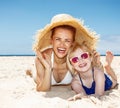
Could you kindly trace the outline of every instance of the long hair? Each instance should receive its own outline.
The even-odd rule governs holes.
[[[85,51],[88,52],[90,57],[93,57],[93,52],[92,54],[93,50],[94,49],[92,49],[88,46],[87,45],[85,40],[82,44],[80,44],[76,42],[75,42],[71,48],[70,49],[67,56],[67,64],[68,68],[71,72],[73,75],[77,74],[77,73],[73,67],[70,61],[70,60],[72,53],[73,53],[77,50],[76,49],[80,48]],[[93,64],[93,63],[94,62],[90,63]]]

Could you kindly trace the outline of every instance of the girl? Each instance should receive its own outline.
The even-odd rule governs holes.
[[[117,83],[117,78],[114,72],[111,67],[111,63],[113,58],[113,54],[110,51],[106,52],[106,60],[105,69],[107,73],[111,76],[111,80],[102,70],[95,66],[99,63],[100,60],[98,59],[101,57],[92,56],[94,55],[90,48],[84,43],[81,45],[80,46],[77,42],[72,48],[69,53],[68,56],[68,67],[69,67],[71,71],[75,73],[75,75],[72,81],[72,85],[71,83],[72,89],[78,94],[68,100],[71,100],[84,97],[85,96],[94,94],[96,96],[100,96],[104,94],[104,91],[108,90],[112,88],[114,88]],[[94,65],[94,69],[93,67]]]

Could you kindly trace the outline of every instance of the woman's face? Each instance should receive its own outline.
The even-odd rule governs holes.
[[[67,29],[61,28],[56,28],[54,34],[52,38],[52,41],[53,49],[55,53],[58,58],[62,58],[66,56],[68,52],[68,51],[71,46],[73,42],[73,32]]]
[[[83,49],[78,48],[71,54],[70,59],[70,61],[73,67],[73,68],[79,72],[84,72],[88,71],[91,67],[91,60],[92,62],[90,55],[89,57],[89,53],[82,50]]]

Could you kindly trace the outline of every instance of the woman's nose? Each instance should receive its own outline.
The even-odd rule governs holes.
[[[61,41],[60,45],[63,46],[65,46],[65,41]]]

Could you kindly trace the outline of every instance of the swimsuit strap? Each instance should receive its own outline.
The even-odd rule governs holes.
[[[82,80],[79,73],[78,76],[79,74],[79,78],[83,86],[83,84]]]
[[[93,82],[94,80],[94,68],[92,68],[93,78]]]
[[[54,52],[52,52],[51,59],[52,67],[53,69],[54,59]]]
[[[94,68],[92,68],[92,72],[93,80],[94,82]],[[79,78],[83,86],[84,86],[83,82],[80,76],[80,74],[78,74],[79,76]]]

